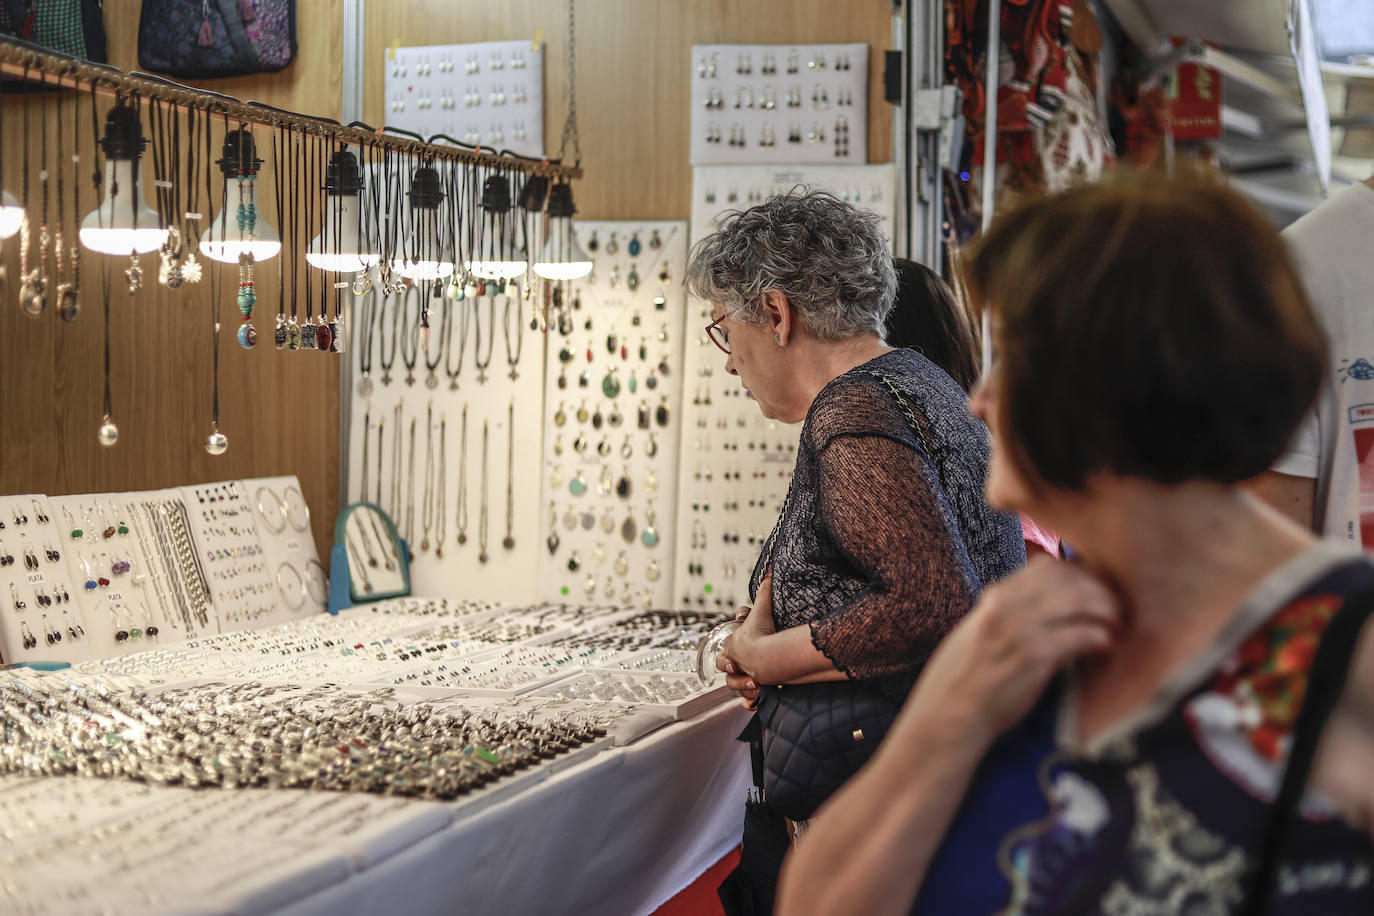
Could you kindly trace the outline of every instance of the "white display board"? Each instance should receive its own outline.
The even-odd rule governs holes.
[[[724,372],[725,355],[710,342],[703,328],[711,321],[709,304],[693,298],[686,309],[689,333],[684,360],[685,373],[692,383],[692,394],[683,400],[683,446],[679,469],[678,556],[673,605],[713,611],[729,611],[749,601],[748,581],[758,555],[772,529],[785,497],[795,463],[800,424],[787,425],[763,417],[754,401],[745,397],[738,379]],[[894,217],[894,171],[891,165],[853,166],[719,166],[694,168],[691,231],[692,245],[716,229],[722,217],[797,188],[825,190],[878,214],[890,240]]]
[[[529,327],[538,312],[533,292],[511,284],[505,293],[433,298],[415,288],[391,297],[374,292],[351,303],[355,327],[350,420],[348,502],[375,502],[390,516],[410,548],[412,593],[530,602],[538,597],[537,555],[546,534],[541,529],[544,332]],[[430,313],[429,348],[422,347],[420,313],[427,302]],[[363,363],[370,364],[369,377],[363,378]]]
[[[687,222],[678,221],[601,221],[576,224],[578,238],[597,264],[587,279],[573,282],[565,321],[550,330],[545,390],[543,534],[540,567],[541,595],[558,601],[615,601],[623,605],[663,607],[671,605],[677,507],[676,499],[683,391],[691,384],[681,373],[686,302],[681,280],[687,258]]]
[[[402,47],[386,50],[383,61],[387,125],[415,132],[426,138],[442,133],[468,145],[508,150],[517,154],[539,158],[544,155],[542,45],[529,41],[506,41],[463,44]]]
[[[866,163],[868,45],[860,43],[820,45],[697,45],[692,47],[690,157],[693,165],[741,163]]]

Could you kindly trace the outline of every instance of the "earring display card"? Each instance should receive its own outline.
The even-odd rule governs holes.
[[[280,611],[274,574],[258,533],[254,509],[246,486],[241,480],[181,487],[183,503],[187,507],[198,551],[197,561],[209,586],[219,632],[248,628],[279,621]]]
[[[860,43],[823,45],[697,45],[692,47],[690,156],[692,165],[743,163],[865,163],[869,46]]]
[[[729,613],[749,601],[748,583],[757,557],[772,530],[786,494],[795,462],[800,424],[788,425],[763,417],[756,402],[745,394],[737,378],[724,373],[726,356],[709,339],[704,329],[712,319],[709,303],[695,299],[688,302],[688,339],[684,359],[685,377],[691,380],[694,388],[683,396],[682,457],[679,469],[674,605]],[[759,166],[706,166],[694,170],[691,244],[715,231],[725,214],[750,207],[799,187],[823,190],[878,214],[890,240],[892,236],[894,171],[892,166],[799,166],[783,169]]]
[[[441,133],[469,145],[507,149],[522,156],[543,157],[542,46],[528,40],[390,48],[383,61],[385,79],[386,123],[428,137]]]
[[[326,609],[328,594],[328,577],[318,557],[298,479],[293,475],[243,480],[242,484],[253,512],[259,538],[272,569],[279,611],[272,623],[300,616],[322,612]]]
[[[0,578],[0,658],[7,663],[23,661],[65,661],[89,657],[91,652],[83,596],[84,581],[77,581],[71,572],[73,543],[69,532],[63,532],[63,520],[45,495],[23,495],[0,499]]]
[[[466,287],[426,284],[387,297],[376,291],[352,299],[354,379],[349,428],[348,502],[371,502],[386,511],[410,549],[411,594],[526,602],[537,598],[536,544],[541,542],[539,490],[523,483],[537,480],[541,472],[543,334],[534,329],[544,286],[484,281]]]
[[[687,223],[675,221],[586,221],[576,224],[577,239],[596,265],[586,278],[572,282],[550,312],[545,383],[543,494],[540,541],[540,594],[554,600],[601,601],[644,607],[661,607],[672,603],[672,532],[675,526],[681,402],[690,380],[681,373],[685,302],[681,280],[687,257]]]

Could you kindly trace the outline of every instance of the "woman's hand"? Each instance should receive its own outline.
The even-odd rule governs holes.
[[[717,668],[725,672],[727,685],[739,694],[746,709],[755,709],[760,686],[750,673],[754,664],[745,662],[745,658],[756,658],[759,647],[759,640],[775,632],[771,604],[771,573],[761,581],[754,607],[744,606],[739,608],[736,618],[743,621],[743,625],[724,641],[722,651],[716,661]]]
[[[1108,651],[1116,638],[1120,623],[1120,605],[1114,594],[1101,582],[1077,566],[1043,557],[1032,560],[1023,570],[986,589],[977,605],[940,645],[919,678],[912,700],[931,710],[955,711],[951,721],[966,721],[988,742],[1024,717],[1034,705],[1053,676],[1075,657]]]

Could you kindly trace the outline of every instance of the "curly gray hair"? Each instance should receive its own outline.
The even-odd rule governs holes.
[[[886,319],[893,305],[898,278],[878,216],[843,201],[829,193],[798,188],[746,210],[728,214],[716,232],[698,242],[692,252],[685,281],[690,294],[723,305],[730,317],[752,324],[764,324],[763,295],[768,289],[783,292],[810,333],[819,340],[837,341],[868,333],[883,334]]]

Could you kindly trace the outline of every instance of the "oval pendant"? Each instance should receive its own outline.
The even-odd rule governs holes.
[[[637,533],[637,526],[633,516],[627,516],[621,527],[621,534],[624,541],[628,543],[632,543]]]
[[[631,257],[636,257],[640,254],[641,246],[637,233],[634,233],[626,249]]]
[[[628,391],[632,394],[636,392],[637,388],[637,381],[633,372],[632,372],[627,383]]]
[[[632,291],[637,290],[640,280],[636,269],[632,267],[630,273],[627,275],[626,280],[627,287]]]
[[[328,324],[319,324],[315,330],[315,337],[317,350],[329,351],[333,342],[333,332]],[[430,385],[431,389],[436,385]]]
[[[569,484],[569,489],[572,495],[577,496],[585,495],[587,488],[587,484],[585,480],[579,472],[578,476],[574,477]]]
[[[556,532],[551,532],[546,541],[546,545],[551,555],[555,553],[560,545],[561,542]]]
[[[69,323],[75,321],[80,312],[80,306],[74,289],[69,283],[58,287],[58,308],[61,319]]]
[[[607,509],[601,520],[601,528],[606,533],[612,533],[615,529],[615,519],[610,509]]]
[[[245,324],[240,327],[237,335],[240,346],[245,349],[253,349],[256,345],[258,340],[258,336],[254,327],[250,324]]]
[[[614,372],[610,372],[604,378],[601,387],[604,395],[608,398],[615,398],[620,392],[621,388],[621,384]]]
[[[640,538],[641,542],[645,547],[652,548],[656,546],[659,542],[659,538],[658,531],[651,525],[644,529]]]

